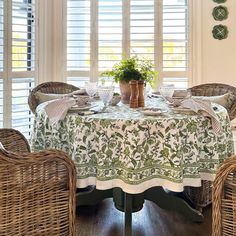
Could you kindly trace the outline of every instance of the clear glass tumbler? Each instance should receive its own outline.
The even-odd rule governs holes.
[[[87,82],[85,85],[85,89],[88,95],[92,98],[96,93],[98,89],[98,85],[97,82]]]
[[[112,86],[99,86],[98,88],[98,92],[99,96],[102,101],[104,105],[103,111],[105,111],[111,100],[113,96],[114,92],[114,87]]]

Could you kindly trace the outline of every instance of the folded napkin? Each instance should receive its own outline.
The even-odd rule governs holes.
[[[180,90],[179,88],[179,90],[175,90],[173,96],[174,97],[180,97],[184,98],[187,97],[188,93],[188,90],[184,89]]]
[[[56,100],[54,100],[45,106],[45,110],[51,124],[53,124],[59,121],[64,119],[69,109],[76,104],[76,103],[75,99],[67,97],[64,97],[64,98]]]
[[[188,98],[190,99],[186,99],[181,102],[181,107],[188,108],[196,112],[196,113],[199,111],[205,116],[210,118],[211,120],[212,125],[213,129],[216,133],[220,131],[222,127],[221,128],[221,124],[218,118],[218,117],[213,109],[210,101],[208,101],[200,99]]]

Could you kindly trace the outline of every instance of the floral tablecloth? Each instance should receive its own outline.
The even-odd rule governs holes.
[[[77,172],[77,187],[83,188],[89,185],[96,185],[96,188],[102,190],[116,187],[120,187],[126,192],[134,194],[143,192],[149,188],[156,186],[162,186],[173,191],[182,191],[184,186],[201,186],[201,180],[213,180],[216,172],[221,162],[233,153],[233,149],[232,132],[230,126],[230,122],[226,110],[222,107],[218,105],[217,113],[222,125],[222,131],[216,134],[213,130],[209,119],[197,114],[193,115],[182,113],[178,114],[171,111],[161,116],[144,116],[139,110],[131,109],[125,105],[110,107],[108,113],[103,113],[85,116],[81,116],[75,113],[68,113],[65,119],[51,126],[44,109],[45,103],[38,106],[34,124],[34,128],[32,138],[32,150],[36,151],[46,149],[56,148],[65,151],[73,160],[76,166]],[[164,107],[166,106],[159,98],[152,98],[146,102],[153,107]]]

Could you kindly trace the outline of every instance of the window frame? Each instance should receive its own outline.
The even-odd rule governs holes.
[[[163,78],[187,78],[188,87],[189,87],[196,83],[193,81],[194,73],[197,74],[201,68],[198,63],[195,69],[193,67],[193,50],[198,47],[193,42],[194,30],[196,31],[196,25],[194,29],[193,24],[193,16],[197,16],[199,14],[201,7],[200,3],[195,3],[197,2],[192,0],[188,0],[188,67],[186,71],[163,71],[162,65],[163,59],[163,49],[162,45],[163,41],[162,35],[162,24],[163,0],[154,0],[155,15],[154,24],[155,30],[154,45],[157,45],[154,47],[155,61],[155,68],[158,72],[158,76],[157,87],[161,85],[163,81]],[[97,81],[97,78],[99,78],[100,74],[98,70],[98,29],[96,19],[98,15],[98,1],[91,1],[91,8],[90,12],[91,16],[91,26],[90,30],[91,32],[90,36],[91,48],[90,58],[91,64],[90,68],[95,68],[94,70],[90,70],[90,73],[83,71],[73,71],[67,70],[67,4],[67,0],[64,0],[64,6],[63,17],[65,26],[64,33],[64,38],[65,58],[64,74],[65,76],[64,81],[68,81],[67,78],[72,77],[86,77],[90,78],[90,81]],[[129,56],[130,52],[130,33],[126,33],[130,31],[130,0],[123,0],[123,15],[122,22],[123,20],[122,49],[122,55]],[[94,11],[97,16],[93,18],[92,15]],[[194,58],[199,61],[199,57],[195,56]],[[200,39],[200,37],[195,35],[196,38]],[[199,22],[202,20],[198,16]],[[200,31],[198,30],[199,35],[201,35]]]
[[[35,54],[34,59],[34,70],[30,70],[29,67],[32,63],[31,59],[31,55],[28,54],[29,50],[33,53],[31,48],[28,48],[30,42],[27,42],[27,54],[26,71],[14,71],[12,66],[13,60],[13,56],[12,58],[13,53],[12,49],[13,43],[14,38],[13,37],[12,17],[13,19],[13,6],[12,1],[3,0],[4,8],[3,12],[4,16],[3,29],[4,27],[3,44],[4,44],[3,49],[3,56],[4,60],[3,67],[3,72],[0,72],[2,74],[3,92],[3,128],[13,128],[13,120],[14,116],[13,109],[13,86],[14,79],[22,79],[22,83],[26,82],[29,83],[29,88],[32,87],[31,84],[33,82],[29,82],[23,78],[33,78],[35,84],[38,80],[38,29],[37,31],[38,23],[38,0],[35,0],[35,14],[34,18],[35,24],[35,30],[34,34],[35,40],[34,39],[35,44],[34,51]],[[29,138],[31,128],[32,120],[32,114],[29,108],[29,117],[24,117],[29,120],[29,131],[28,136]],[[31,34],[28,30],[32,31],[31,30],[31,26],[29,26],[29,21],[32,21],[27,19],[27,39],[31,40]],[[31,4],[33,0],[27,0],[26,4]],[[26,15],[29,17],[30,12]],[[19,118],[20,120],[24,118]],[[30,61],[27,60],[30,59]]]

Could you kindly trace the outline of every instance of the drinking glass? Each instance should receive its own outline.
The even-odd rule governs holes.
[[[144,91],[145,99],[146,99],[150,96],[152,88],[151,87],[149,83],[146,83],[145,90]]]
[[[192,96],[191,90],[189,89],[187,89],[186,95],[185,99],[190,99]]]
[[[91,98],[96,94],[97,90],[97,82],[87,82],[85,85],[85,89],[87,93]]]
[[[167,97],[170,98],[173,96],[175,88],[174,84],[164,84],[166,85],[162,85],[160,88],[160,90],[159,90],[162,97],[165,98]]]
[[[98,88],[98,92],[99,96],[102,101],[104,105],[103,109],[101,110],[104,111],[105,111],[107,107],[113,96],[114,92],[114,87],[112,86],[99,86]]]

